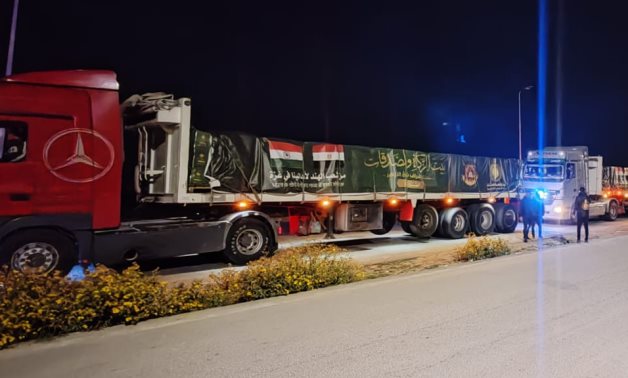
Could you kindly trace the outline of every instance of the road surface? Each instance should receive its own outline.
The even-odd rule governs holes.
[[[465,243],[466,239],[453,240],[434,237],[428,240],[419,240],[398,229],[382,236],[376,236],[368,232],[338,234],[337,239],[330,241],[346,249],[349,257],[361,263],[368,264],[379,263],[416,257],[420,255],[445,249],[450,250]],[[229,266],[225,258],[219,253],[200,255],[142,263],[142,267],[146,270],[153,270],[158,267],[166,280],[174,282],[198,279],[204,279],[211,273],[217,273]],[[621,235],[628,235],[628,218],[621,218],[614,222],[591,220],[591,238],[610,237]],[[571,242],[575,241],[575,226],[568,225],[544,224],[544,231],[546,238],[559,235],[567,237]],[[303,244],[309,242],[328,242],[323,239],[323,235],[312,235],[307,237],[285,236],[280,238],[280,247],[284,247]],[[496,234],[496,236],[506,239],[511,245],[522,244],[521,224],[517,231],[511,234]]]
[[[453,377],[566,377],[625,376],[628,371],[628,273],[628,237],[623,236],[525,254],[503,257],[415,274],[380,279],[150,321],[134,326],[120,326],[98,332],[71,335],[47,342],[25,344],[0,353],[0,373],[7,377],[324,377],[413,377],[422,376]]]

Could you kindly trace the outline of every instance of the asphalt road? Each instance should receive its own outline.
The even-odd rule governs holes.
[[[322,235],[313,235],[305,237],[291,236],[280,237],[280,247],[296,245],[312,242],[332,242],[346,249],[349,257],[361,263],[370,264],[415,257],[425,253],[454,248],[465,243],[466,239],[453,240],[434,237],[427,240],[420,240],[403,232],[398,228],[383,236],[376,236],[368,232],[355,233],[345,233],[330,241],[324,239]],[[211,273],[217,273],[230,265],[221,253],[174,258],[141,263],[144,270],[152,270],[159,268],[161,274],[169,281],[186,281],[196,279],[204,279]],[[591,232],[592,238],[609,237],[620,235],[628,235],[628,218],[621,218],[614,222],[591,220]],[[544,224],[544,233],[546,237],[559,236],[565,236],[575,242],[575,226],[568,225]],[[510,244],[522,242],[521,224],[517,231],[511,234],[498,234],[494,235],[506,239]]]
[[[47,342],[26,344],[0,353],[0,375],[8,377],[209,377],[415,377],[419,376],[456,377],[561,377],[626,376],[628,369],[628,237],[623,236],[525,254],[509,256],[421,273],[375,280],[145,322],[131,327],[122,326],[87,334],[76,334]]]

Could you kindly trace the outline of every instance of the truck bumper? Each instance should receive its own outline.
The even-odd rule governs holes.
[[[554,222],[570,221],[571,217],[571,209],[569,206],[565,206],[560,200],[556,200],[551,204],[545,206],[544,220]]]

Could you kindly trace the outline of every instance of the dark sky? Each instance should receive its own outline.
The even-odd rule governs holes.
[[[194,125],[205,130],[238,130],[260,135],[302,140],[325,140],[328,121],[330,140],[338,143],[409,148],[430,151],[513,157],[517,155],[517,90],[526,85],[537,85],[537,2],[533,0],[486,1],[450,0],[402,2],[386,1],[206,1],[124,1],[21,0],[14,71],[83,68],[113,69],[119,74],[122,98],[137,92],[164,91],[193,98]],[[564,1],[561,23],[558,0],[550,0],[550,63],[548,75],[548,144],[556,143],[556,58],[560,41],[562,56],[562,145],[588,145],[592,154],[602,154],[608,163],[628,165],[628,151],[623,131],[628,123],[628,27],[625,16],[628,7],[620,1]],[[537,89],[523,94],[524,148],[536,148],[536,113]],[[12,0],[0,2],[0,50],[4,67]],[[461,126],[468,144],[456,143],[442,122]]]

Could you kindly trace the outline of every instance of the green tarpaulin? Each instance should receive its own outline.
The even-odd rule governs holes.
[[[217,134],[193,130],[189,185],[190,191],[205,191],[211,188],[227,192],[330,193],[401,192],[469,192],[496,193],[516,190],[519,171],[519,160],[434,153],[397,149],[305,142],[260,138],[244,134]]]

